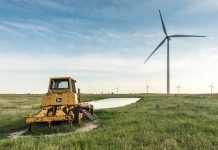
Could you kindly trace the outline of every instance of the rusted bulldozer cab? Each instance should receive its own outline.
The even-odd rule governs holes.
[[[48,93],[50,89],[53,93],[57,93],[55,92],[60,93],[69,92],[76,93],[76,91],[75,82],[77,81],[69,77],[64,77],[66,78],[52,78],[51,77],[49,86],[48,91]]]
[[[79,89],[77,93],[77,91],[75,85],[76,80],[73,79],[69,77],[63,77],[59,78],[51,78],[50,81],[48,89],[48,92],[43,96],[42,105],[40,106],[47,106],[62,105],[66,105],[70,106],[79,104],[80,102],[80,96]]]

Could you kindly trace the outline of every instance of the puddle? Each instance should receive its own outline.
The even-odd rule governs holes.
[[[124,106],[129,104],[137,102],[140,98],[107,98],[109,99],[104,99],[95,101],[87,102],[89,103],[93,105],[94,105],[94,110],[99,109],[111,108]]]

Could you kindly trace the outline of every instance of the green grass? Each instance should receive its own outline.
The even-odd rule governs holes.
[[[10,133],[19,130],[24,129],[26,128],[25,119],[26,116],[28,112],[35,112],[40,109],[39,108],[40,103],[42,95],[31,95],[29,94],[25,95],[15,94],[11,95],[7,94],[1,94],[0,97],[0,138],[6,136],[6,133]]]
[[[14,131],[25,128],[24,118],[26,113],[29,111],[37,111],[36,103],[40,103],[41,95],[18,95],[18,97],[13,95],[0,95],[0,103],[2,107],[0,110],[0,133],[2,136],[0,139],[0,149],[73,149],[100,149],[98,150],[107,149],[179,149],[218,149],[218,97],[215,95],[170,95],[172,96],[150,94],[152,95],[141,94],[123,95],[96,95],[91,94],[87,95],[82,95],[83,101],[95,100],[112,97],[141,97],[140,101],[134,104],[119,108],[108,109],[95,111],[96,118],[100,120],[100,127],[92,131],[84,133],[74,133],[75,127],[70,129],[65,124],[49,128],[45,126],[34,127],[35,131],[32,135],[15,139],[8,138],[4,136],[10,131]],[[58,133],[62,132],[69,132],[69,134],[62,136],[45,137],[40,135],[51,133]],[[35,105],[34,110],[31,110],[31,107],[23,107],[23,105]],[[10,115],[5,115],[7,109]],[[18,112],[21,108],[21,113]]]

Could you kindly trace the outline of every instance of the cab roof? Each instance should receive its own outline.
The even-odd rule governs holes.
[[[75,81],[77,81],[70,77],[51,77],[50,80],[57,79],[61,79],[59,80],[64,79],[65,79],[69,80],[70,79]]]

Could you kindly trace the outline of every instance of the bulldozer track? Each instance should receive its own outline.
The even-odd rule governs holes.
[[[82,111],[88,119],[93,120],[94,120],[94,118],[92,114],[85,109],[82,109]]]

